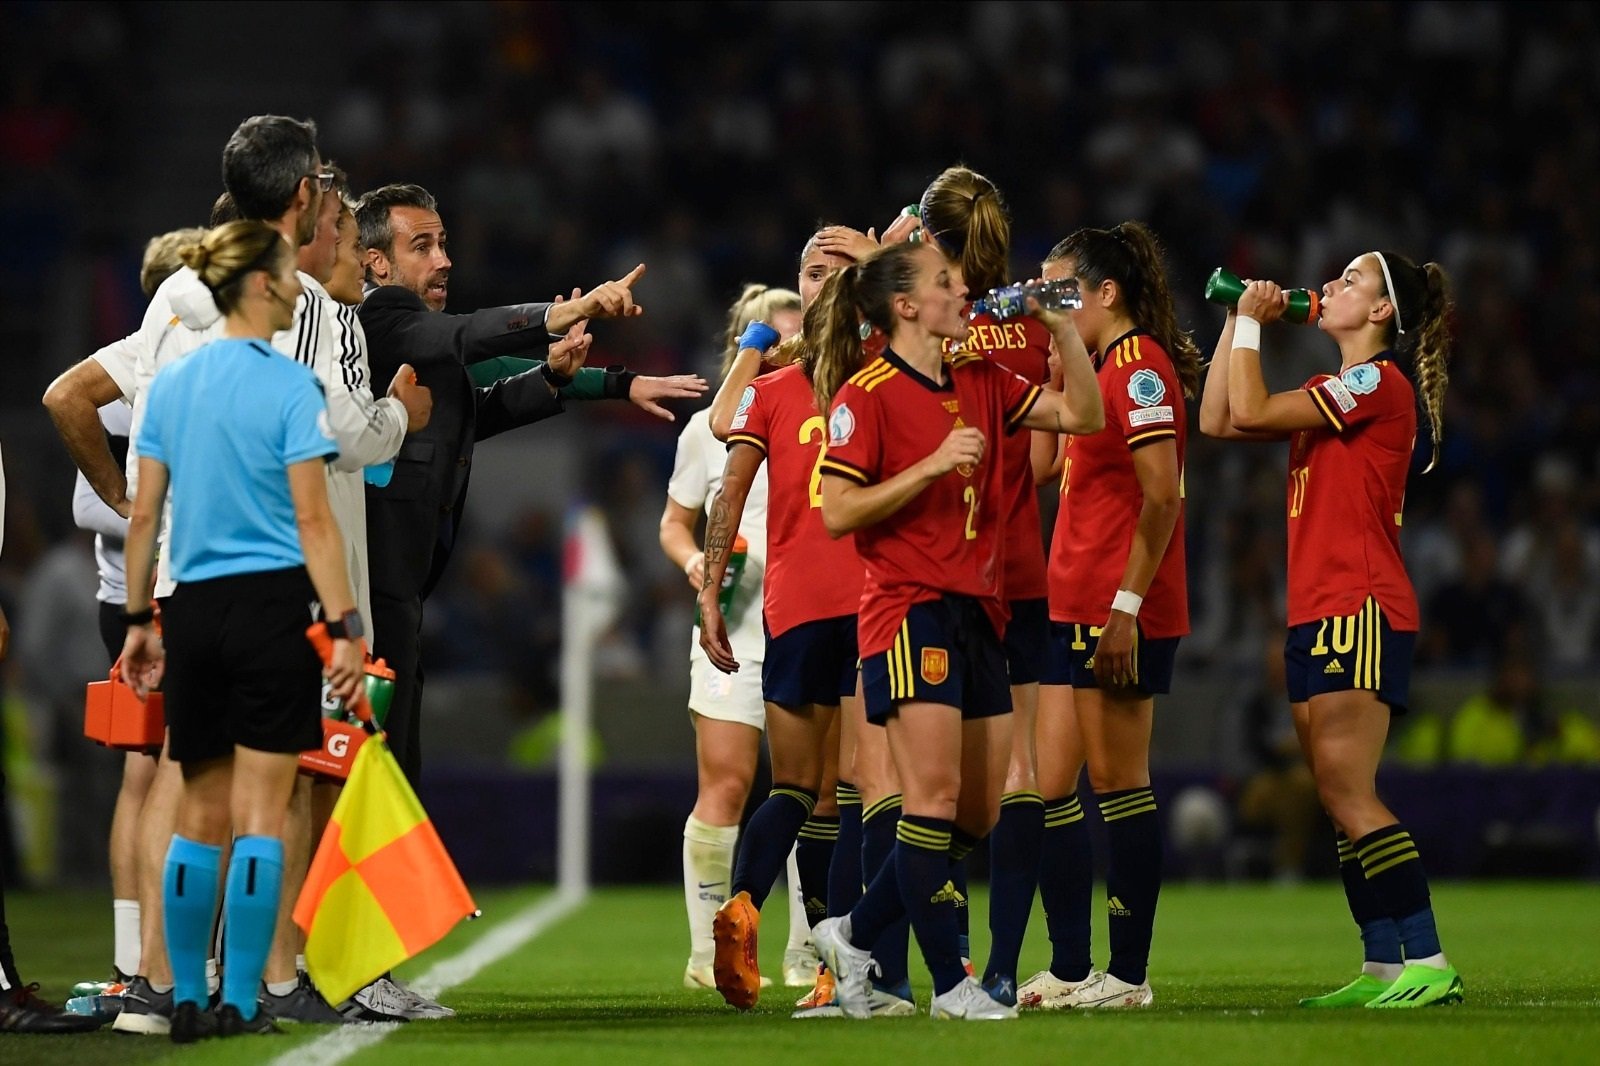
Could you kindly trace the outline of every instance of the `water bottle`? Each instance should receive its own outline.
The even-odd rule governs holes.
[[[748,542],[742,535],[736,535],[723,577],[718,598],[721,611],[725,619],[729,616],[736,591],[747,561],[748,553]],[[701,613],[697,604],[696,615],[696,625],[701,625]]]
[[[1204,297],[1209,302],[1229,307],[1236,306],[1245,289],[1245,284],[1239,276],[1220,267],[1211,274],[1206,283]],[[1314,322],[1320,317],[1320,293],[1304,288],[1285,290],[1289,302],[1282,319],[1296,324]]]
[[[383,659],[369,660],[364,665],[364,687],[365,699],[376,725],[381,729],[385,724],[393,697],[396,676]],[[326,679],[324,679],[322,693],[323,716],[339,721],[354,721],[354,716],[342,700],[332,696]]]
[[[1029,281],[995,288],[974,302],[968,316],[970,320],[984,314],[1000,320],[1018,317],[1027,312],[1026,299],[1031,296],[1046,310],[1082,309],[1082,298],[1075,279],[1060,279],[1049,281],[1034,279]]]

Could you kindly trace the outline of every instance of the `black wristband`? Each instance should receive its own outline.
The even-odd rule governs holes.
[[[555,371],[547,361],[541,368],[541,374],[550,386],[557,389],[564,388],[572,384],[573,380],[572,376]]]
[[[148,607],[140,611],[128,612],[125,607],[118,612],[118,617],[126,626],[141,626],[151,623],[154,619],[154,607]]]
[[[605,367],[602,398],[609,399],[628,399],[632,382],[639,375],[622,365],[613,365]]]
[[[347,611],[338,619],[327,620],[325,624],[328,634],[331,638],[352,640],[364,637],[364,627],[358,610],[352,609]]]

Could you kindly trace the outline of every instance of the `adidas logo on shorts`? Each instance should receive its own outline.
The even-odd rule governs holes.
[[[1324,667],[1324,675],[1336,675],[1345,673],[1344,667],[1339,659],[1333,659]]]

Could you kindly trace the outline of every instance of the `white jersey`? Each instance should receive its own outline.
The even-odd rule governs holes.
[[[102,500],[80,470],[76,477],[73,501],[74,522],[77,528],[95,532],[95,553],[99,583],[96,601],[118,605],[126,604],[126,581],[124,547],[129,520],[120,515]],[[118,399],[99,408],[100,422],[108,434],[125,438],[130,431],[131,411],[128,405]]]
[[[768,488],[767,470],[764,463],[753,480],[737,532],[748,542],[748,556],[726,622],[733,654],[741,662],[763,662],[766,642],[762,616],[762,584],[766,560]],[[710,430],[708,408],[692,414],[678,439],[674,469],[666,491],[671,499],[684,507],[709,511],[715,494],[721,486],[727,457],[726,445],[718,441]],[[703,658],[696,628],[690,659]]]
[[[325,391],[329,424],[340,453],[328,471],[330,504],[343,536],[352,585],[371,641],[370,587],[367,578],[364,495],[361,469],[395,458],[406,431],[407,417],[403,404],[392,397],[374,401],[370,387],[366,341],[354,308],[337,304],[311,275],[298,273],[304,291],[296,305],[293,325],[273,337],[273,346],[285,356],[308,365],[317,373]],[[127,476],[130,499],[137,491],[137,439],[149,384],[161,368],[223,335],[223,319],[210,292],[192,269],[185,267],[174,273],[157,289],[137,333],[96,353],[94,357],[118,385],[133,409]],[[174,589],[167,563],[169,553],[162,552],[155,595],[163,598]]]

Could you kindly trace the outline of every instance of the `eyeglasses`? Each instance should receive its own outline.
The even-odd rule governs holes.
[[[331,170],[313,171],[302,176],[314,179],[319,190],[325,193],[333,190],[337,175]]]

